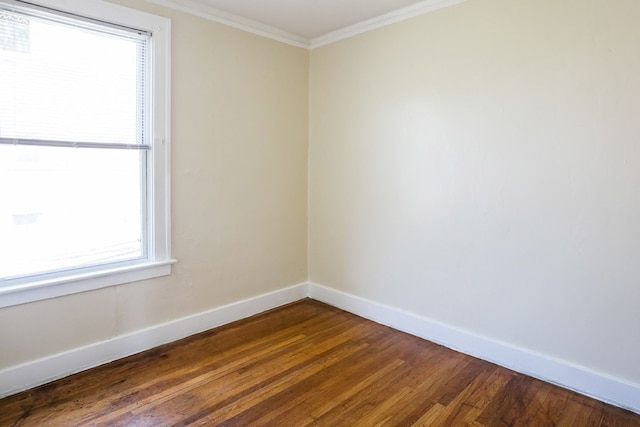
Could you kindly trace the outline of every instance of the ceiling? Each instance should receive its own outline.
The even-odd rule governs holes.
[[[185,11],[268,37],[303,47],[311,48],[424,13],[465,1],[463,0],[146,0]]]
[[[199,2],[236,15],[251,19],[308,39],[312,39],[331,32],[419,2],[419,0],[267,0],[198,0]]]

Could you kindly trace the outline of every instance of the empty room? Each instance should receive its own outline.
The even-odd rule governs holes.
[[[370,426],[640,426],[640,15],[640,1],[629,0],[0,0],[0,426],[185,426],[189,425]]]

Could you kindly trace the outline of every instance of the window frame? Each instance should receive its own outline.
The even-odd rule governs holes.
[[[52,298],[169,275],[171,271],[171,265],[176,262],[171,256],[170,179],[170,128],[171,108],[170,94],[171,24],[170,19],[99,0],[0,0],[4,4],[13,5],[21,8],[42,7],[95,20],[146,31],[151,34],[150,49],[149,79],[151,83],[150,97],[151,147],[147,154],[146,234],[147,257],[138,261],[95,266],[45,274],[36,274],[13,279],[0,280],[0,308]]]

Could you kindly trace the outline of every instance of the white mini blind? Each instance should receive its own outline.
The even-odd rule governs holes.
[[[151,145],[148,140],[150,120],[146,115],[149,98],[148,63],[150,35],[142,31],[120,27],[41,8],[23,7],[15,3],[0,3],[0,143],[22,145],[68,146],[103,148],[137,148],[146,149]]]

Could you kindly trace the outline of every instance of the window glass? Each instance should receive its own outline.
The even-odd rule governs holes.
[[[149,35],[144,32],[35,9],[13,8],[6,6],[0,10],[0,170],[0,279],[10,279],[105,265],[121,264],[147,258],[151,250],[148,243],[154,213],[147,196],[152,189],[148,165],[152,160],[148,124],[150,120],[148,52]]]
[[[141,258],[145,255],[143,209],[143,180],[141,168],[146,152],[139,150],[110,150],[78,148],[0,145],[0,260],[0,278],[33,274]]]

